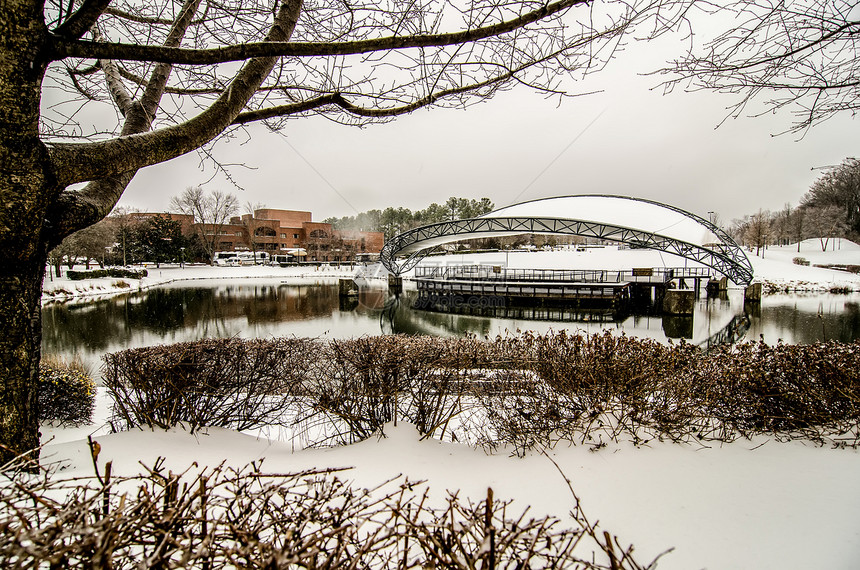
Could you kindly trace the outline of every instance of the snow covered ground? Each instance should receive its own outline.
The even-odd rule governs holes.
[[[232,279],[277,278],[307,280],[334,279],[353,276],[356,271],[348,266],[307,266],[284,268],[277,266],[253,266],[223,267],[198,264],[188,264],[182,267],[176,264],[162,264],[160,268],[150,264],[144,268],[148,271],[148,276],[140,279],[120,278],[102,278],[74,281],[67,278],[65,265],[61,277],[46,276],[43,282],[43,303],[53,301],[66,301],[76,298],[90,299],[148,289],[176,281],[208,279]],[[76,266],[74,270],[83,270],[83,266]],[[133,269],[141,269],[138,265]]]
[[[860,265],[860,245],[846,240],[839,240],[829,245],[827,252],[822,252],[818,239],[801,242],[801,252],[797,253],[797,244],[786,246],[772,246],[756,255],[754,251],[746,253],[754,269],[754,282],[770,282],[792,289],[815,290],[828,290],[835,286],[860,291],[860,275],[814,266],[835,264],[848,265]],[[514,269],[592,269],[629,270],[634,267],[683,267],[696,265],[695,263],[667,253],[654,250],[630,249],[619,249],[614,246],[589,247],[582,251],[571,249],[559,251],[502,252],[473,254],[459,254],[426,258],[421,264],[490,264],[505,265]],[[810,262],[809,266],[794,265],[793,257],[803,257]],[[837,250],[832,252],[835,243]]]
[[[638,448],[625,444],[611,444],[596,452],[585,446],[559,446],[548,453],[571,481],[588,518],[619,537],[622,544],[633,544],[639,562],[648,562],[669,548],[674,549],[660,560],[658,568],[759,569],[855,569],[860,561],[860,498],[860,451],[826,448],[800,442],[781,443],[763,438],[707,446],[654,443]],[[165,468],[183,472],[194,460],[201,466],[221,464],[241,466],[264,458],[265,471],[286,472],[312,468],[350,468],[339,476],[369,488],[401,474],[412,480],[426,481],[434,497],[443,498],[446,490],[459,490],[461,497],[480,501],[491,486],[497,498],[514,498],[514,513],[528,508],[531,516],[552,515],[566,520],[574,502],[564,480],[550,460],[537,453],[518,459],[503,448],[492,454],[465,445],[421,439],[409,424],[387,425],[384,436],[339,448],[295,450],[290,441],[275,441],[213,427],[193,435],[183,430],[161,431],[136,430],[112,435],[99,428],[94,437],[102,447],[99,462],[113,461],[114,474],[133,474],[144,464],[153,465],[158,457],[166,457]],[[43,440],[55,438],[42,452],[42,461],[62,464],[64,477],[93,473],[86,435],[95,427],[68,430],[44,429]],[[100,402],[99,416],[105,417],[106,403]]]
[[[558,446],[549,453],[570,479],[586,514],[625,543],[633,543],[641,563],[670,548],[675,549],[660,560],[658,568],[857,569],[860,565],[860,450],[821,447],[803,442],[780,443],[765,437],[719,445],[688,445],[654,442],[638,449],[626,444],[610,444],[596,452],[585,446]],[[290,441],[278,441],[217,428],[192,435],[182,430],[111,433],[103,426],[108,413],[106,398],[100,394],[94,425],[73,429],[43,428],[43,461],[62,465],[64,474],[85,474],[93,471],[85,436],[92,434],[102,447],[99,462],[112,461],[115,473],[129,474],[163,456],[169,469],[182,471],[195,461],[202,466],[226,462],[237,467],[265,457],[265,469],[278,472],[327,467],[352,467],[342,475],[368,488],[399,474],[425,481],[439,498],[448,488],[479,502],[490,485],[498,498],[513,498],[522,510],[528,507],[532,515],[551,514],[565,519],[573,500],[562,476],[547,458],[537,453],[520,459],[503,449],[491,454],[465,445],[421,440],[410,425],[387,426],[385,436],[340,448],[297,450]],[[624,268],[661,265],[683,266],[683,260],[668,260],[664,253],[603,248],[584,251],[509,253],[507,257],[510,267]],[[836,284],[860,291],[860,275],[792,264],[797,247],[769,248],[762,257],[750,256],[758,279],[826,288]],[[127,280],[133,289],[146,288],[172,280],[233,276],[237,278],[274,277],[322,278],[352,275],[352,271],[264,268],[168,267],[150,270],[150,276],[137,282]],[[93,282],[45,281],[46,299],[85,294],[108,294],[122,289],[109,279]],[[801,244],[801,254],[813,263],[860,264],[860,246],[844,242],[836,252],[814,252],[816,243]],[[505,253],[431,258],[444,263],[504,263]]]

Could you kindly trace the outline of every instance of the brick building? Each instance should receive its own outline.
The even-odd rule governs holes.
[[[219,237],[214,248],[218,251],[264,251],[272,255],[289,252],[293,256],[309,261],[347,261],[375,259],[381,250],[384,242],[384,234],[380,232],[355,232],[334,230],[330,224],[322,222],[313,222],[311,212],[264,208],[256,210],[251,214],[231,218],[230,223],[222,225],[218,230]],[[216,229],[210,225],[202,228],[210,236]]]
[[[181,233],[185,235],[191,232],[194,225],[194,217],[190,215],[167,212],[160,213],[158,212],[132,212],[127,215],[132,220],[138,222],[146,222],[153,218],[160,217],[179,222],[180,224]]]

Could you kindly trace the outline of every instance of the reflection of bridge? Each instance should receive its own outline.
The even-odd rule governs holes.
[[[492,304],[456,303],[445,303],[443,298],[437,298],[419,295],[412,306],[418,313],[425,312],[451,314],[500,319],[508,319],[532,321],[547,321],[561,323],[567,322],[574,323],[601,323],[605,324],[620,323],[628,317],[629,313],[621,309],[611,308],[598,309],[573,307],[569,305],[556,306],[530,305],[512,305],[504,304],[497,306]]]
[[[720,330],[706,339],[698,343],[698,346],[706,349],[723,344],[734,344],[745,336],[751,325],[751,321],[745,310],[743,313],[734,316],[725,327]]]
[[[391,273],[398,275],[415,267],[433,248],[448,243],[468,239],[527,234],[573,235],[616,241],[639,247],[663,251],[698,262],[726,276],[737,284],[748,284],[753,278],[752,266],[741,249],[725,232],[710,222],[681,209],[656,202],[620,196],[582,195],[543,199],[513,205],[476,218],[436,223],[404,232],[387,241],[380,255],[380,260]],[[399,257],[406,257],[402,262],[395,261]]]

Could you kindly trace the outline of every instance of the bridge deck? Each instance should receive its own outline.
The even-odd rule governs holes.
[[[602,283],[545,281],[521,281],[445,279],[415,279],[420,294],[483,296],[491,296],[511,298],[552,299],[594,299],[617,300],[629,298],[631,284],[626,282],[618,283]]]
[[[511,269],[498,265],[450,265],[446,266],[420,266],[415,269],[415,280],[504,282],[505,283],[536,283],[597,284],[628,284],[632,283],[654,285],[665,285],[675,279],[709,279],[713,273],[711,269],[706,267],[674,268],[635,268],[631,270],[565,270],[543,269]]]

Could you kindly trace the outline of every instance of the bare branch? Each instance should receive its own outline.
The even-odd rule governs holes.
[[[64,143],[54,144],[50,150],[60,184],[67,186],[76,182],[104,178],[120,172],[135,171],[147,165],[160,163],[195,149],[214,138],[230,125],[275,65],[276,57],[254,58],[246,64],[233,80],[228,88],[205,112],[182,124],[142,134],[133,134],[102,142],[76,144]],[[282,4],[267,38],[277,43],[288,39],[298,20],[301,2],[296,0]]]
[[[79,191],[66,191],[61,194],[54,209],[53,234],[52,239],[58,243],[66,235],[80,228],[85,227],[107,215],[114,207],[136,172],[132,170],[94,180]],[[112,60],[100,62],[114,100],[122,113],[126,118],[122,133],[125,135],[149,130],[172,68],[169,64],[157,64],[140,101],[133,102],[121,82],[116,66]],[[179,45],[201,0],[186,0],[165,41],[167,45]]]
[[[730,109],[729,116],[740,116],[754,100],[763,96],[770,97],[749,113],[754,117],[776,109],[792,108],[797,118],[790,130],[798,133],[840,112],[847,111],[853,113],[860,109],[857,77],[860,70],[860,22],[856,17],[855,3],[845,0],[802,0],[789,4],[756,0],[751,2],[737,2],[718,8],[717,15],[726,12],[742,19],[739,24],[707,44],[700,50],[693,50],[660,73],[675,75],[663,85],[668,91],[684,82],[689,90],[713,90],[740,95],[739,99]]]
[[[194,50],[181,48],[82,41],[67,41],[57,38],[53,46],[53,60],[71,57],[90,58],[110,58],[131,61],[147,61],[177,64],[203,65],[245,60],[257,57],[288,56],[310,57],[317,56],[352,55],[374,52],[422,47],[436,47],[473,42],[493,37],[513,31],[577,5],[587,5],[588,0],[561,0],[512,19],[487,26],[453,33],[387,37],[339,43],[327,42],[266,42],[248,43],[219,48]]]
[[[155,18],[142,16],[118,9],[109,6],[104,12],[106,15],[110,15],[119,18],[139,23],[155,25],[164,25],[169,26],[173,24],[173,20],[165,18]]]
[[[329,94],[299,103],[284,105],[242,113],[236,117],[233,124],[245,124],[250,122],[297,114],[322,107],[326,105],[334,105],[353,115],[362,117],[385,118],[407,114],[420,108],[429,106],[444,98],[468,92],[507,80],[514,76],[516,72],[509,72],[480,83],[466,85],[431,94],[405,105],[380,109],[366,108],[351,103],[345,99],[341,93]]]
[[[98,18],[106,9],[111,0],[85,0],[80,8],[65,21],[54,30],[54,34],[58,37],[67,40],[79,39],[93,26]]]
[[[119,72],[115,63],[111,60],[101,60],[100,66],[104,73],[106,82],[112,99],[122,115],[127,116],[134,102],[128,91],[122,83]]]

